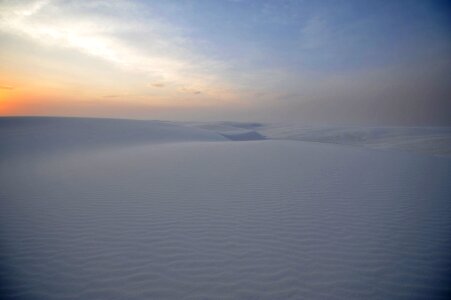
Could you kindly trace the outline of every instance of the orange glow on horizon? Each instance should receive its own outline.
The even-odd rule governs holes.
[[[231,103],[224,98],[232,98],[231,93],[224,90],[217,94],[216,101],[210,101],[210,95],[206,95],[183,91],[171,91],[166,94],[143,94],[119,91],[108,93],[103,89],[89,91],[86,87],[68,86],[53,82],[49,82],[42,79],[33,81],[29,78],[15,78],[0,89],[0,116],[38,115],[45,116],[80,116],[103,117],[119,117],[144,118],[151,117],[156,113],[172,110],[186,110],[211,107],[220,105],[225,102]]]

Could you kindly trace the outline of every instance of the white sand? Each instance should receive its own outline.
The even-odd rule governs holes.
[[[335,127],[329,126],[305,126],[297,124],[283,123],[274,124],[256,123],[220,122],[212,122],[208,123],[187,123],[187,125],[212,131],[227,136],[254,136],[254,139],[266,139],[291,140],[340,144],[345,145],[360,146],[377,149],[385,149],[426,154],[440,156],[451,156],[451,127],[370,127],[348,126]]]
[[[319,143],[274,140],[234,142],[212,132],[160,122],[142,122],[137,131],[134,121],[63,119],[34,119],[32,126],[24,125],[29,119],[0,119],[0,138],[10,144],[2,144],[0,164],[0,254],[1,296],[6,299],[446,299],[450,292],[451,206],[451,159],[447,158]],[[57,134],[49,134],[47,130],[56,130]]]

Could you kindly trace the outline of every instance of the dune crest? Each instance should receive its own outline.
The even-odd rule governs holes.
[[[88,118],[38,117],[9,117],[0,119],[0,135],[2,142],[0,153],[3,157],[8,156],[31,156],[37,154],[54,154],[59,152],[78,151],[92,149],[118,147],[126,147],[134,145],[155,144],[192,141],[223,141],[228,140],[220,134],[198,128],[184,126],[173,122]]]

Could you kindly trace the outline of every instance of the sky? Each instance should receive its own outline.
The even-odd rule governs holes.
[[[325,0],[272,0],[125,1],[103,0],[81,1],[31,0],[1,0],[0,5],[0,116],[27,115],[109,117],[189,121],[235,120],[240,121],[285,121],[312,124],[445,125],[451,125],[451,6],[446,1],[400,0],[355,1]]]

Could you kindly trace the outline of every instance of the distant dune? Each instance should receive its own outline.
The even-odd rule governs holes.
[[[254,139],[266,139],[291,140],[340,144],[345,145],[360,146],[377,149],[390,149],[427,154],[446,156],[451,156],[451,127],[376,127],[354,126],[307,126],[285,123],[274,124],[254,123],[220,122],[214,122],[212,123],[188,123],[197,127],[219,133],[225,136],[232,136],[248,135],[258,137]]]
[[[384,151],[326,143],[266,139],[250,141],[253,131],[268,139],[277,131],[262,124],[178,124],[170,122],[67,118],[1,118],[0,123],[1,155],[0,164],[0,291],[2,299],[343,299],[447,299],[451,291],[451,187],[451,158],[396,151]],[[243,139],[226,139],[224,135],[239,136]]]
[[[198,128],[189,127],[172,122],[107,119],[79,118],[37,117],[9,117],[0,119],[0,135],[2,139],[2,145],[0,149],[0,154],[7,155],[27,155],[41,153],[67,151],[77,151],[102,147],[115,147],[148,144],[155,144],[172,142],[195,141],[216,141],[227,140],[222,135],[213,132]]]

